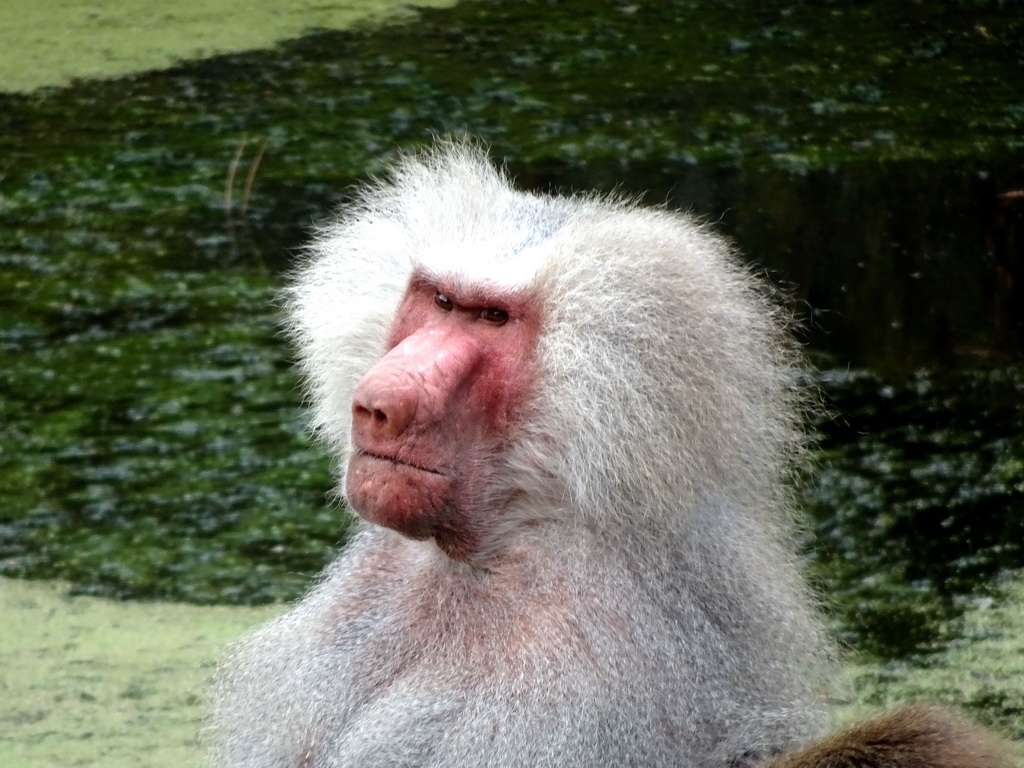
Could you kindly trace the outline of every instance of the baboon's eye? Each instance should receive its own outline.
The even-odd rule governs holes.
[[[481,310],[479,317],[489,323],[496,325],[502,325],[506,323],[509,317],[507,311],[494,307]]]
[[[454,308],[454,302],[442,293],[436,293],[434,299],[434,305],[445,311],[452,311]]]

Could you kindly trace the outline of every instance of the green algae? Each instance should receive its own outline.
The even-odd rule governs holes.
[[[151,0],[64,0],[60,4],[34,2],[30,0],[6,0],[4,7],[4,21],[0,26],[0,91],[30,91],[41,87],[64,86],[76,80],[117,77],[142,70],[166,68],[181,61],[237,51],[272,47],[273,43],[316,29],[335,29],[411,17],[409,8],[392,0],[292,0],[272,2],[257,0],[179,0],[172,5]],[[418,0],[417,7],[450,5],[438,0]]]

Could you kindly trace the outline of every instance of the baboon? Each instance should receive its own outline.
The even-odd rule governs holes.
[[[480,149],[466,143],[441,143],[423,154],[405,156],[386,179],[367,185],[340,219],[317,234],[287,295],[292,330],[308,385],[315,432],[336,452],[344,498],[359,517],[352,540],[301,603],[236,646],[219,675],[214,698],[214,763],[219,766],[281,767],[398,766],[636,766],[694,768],[767,764],[826,733],[822,696],[833,651],[795,564],[792,487],[804,455],[803,398],[787,317],[768,286],[740,265],[729,244],[689,216],[616,198],[543,196],[518,192]],[[796,754],[805,766],[902,765],[888,748],[873,762],[827,762],[842,749],[823,742]],[[945,715],[924,709],[904,711],[900,734]]]

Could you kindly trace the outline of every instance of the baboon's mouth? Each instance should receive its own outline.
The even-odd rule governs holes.
[[[356,455],[390,463],[396,466],[408,467],[420,471],[437,475],[444,475],[441,471],[427,467],[396,457],[364,450],[358,450]]]

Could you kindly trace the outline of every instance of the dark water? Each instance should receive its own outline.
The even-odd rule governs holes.
[[[272,304],[290,257],[310,226],[344,200],[351,182],[379,169],[392,152],[449,131],[484,137],[525,186],[543,189],[624,189],[710,217],[791,294],[807,325],[806,342],[834,417],[822,419],[819,480],[808,489],[810,571],[831,596],[847,640],[884,656],[901,656],[942,642],[943,620],[1024,561],[1024,378],[1020,366],[1024,328],[1024,9],[1013,3],[673,2],[647,4],[575,2],[478,3],[426,14],[413,26],[358,35],[319,33],[271,51],[216,59],[117,81],[0,100],[0,574],[73,579],[81,592],[211,602],[260,602],[298,595],[344,536],[343,514],[329,501],[329,461],[304,438],[297,387]]]

